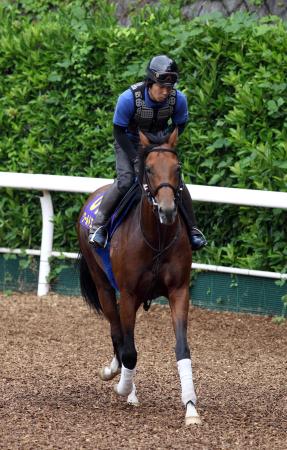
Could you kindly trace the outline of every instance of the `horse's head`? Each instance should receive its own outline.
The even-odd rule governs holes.
[[[140,132],[140,140],[142,147],[142,152],[140,153],[139,178],[140,182],[144,185],[145,191],[155,207],[157,207],[159,218],[162,224],[170,225],[174,223],[177,213],[177,201],[181,188],[182,190],[181,168],[175,148],[178,134],[177,127],[168,138],[167,142],[160,144],[152,144],[144,134]]]

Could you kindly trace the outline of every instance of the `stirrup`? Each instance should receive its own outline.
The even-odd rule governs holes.
[[[108,233],[105,226],[103,225],[98,227],[97,228],[93,233],[91,229],[91,232],[88,239],[90,244],[94,245],[96,244],[103,248],[105,248],[107,244],[108,238]]]
[[[196,227],[192,227],[190,235],[190,239],[192,248],[194,251],[200,250],[202,248],[207,245],[207,241],[205,237],[201,231]],[[192,232],[195,231],[195,233]]]

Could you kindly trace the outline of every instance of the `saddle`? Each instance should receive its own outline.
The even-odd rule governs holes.
[[[109,240],[111,239],[116,230],[120,225],[128,214],[131,209],[140,201],[141,195],[141,190],[138,182],[134,182],[134,183],[128,191],[120,202],[114,213],[111,217],[108,223],[108,232]]]

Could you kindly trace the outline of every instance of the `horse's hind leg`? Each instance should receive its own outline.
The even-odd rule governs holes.
[[[109,367],[104,367],[100,369],[99,374],[100,378],[105,381],[113,379],[117,374],[121,373],[121,377],[118,386],[120,386],[119,390],[115,389],[118,394],[127,396],[127,401],[129,404],[137,406],[139,404],[136,392],[136,388],[133,379],[134,370],[130,370],[125,368],[122,363],[122,358],[125,354],[124,349],[124,336],[122,332],[122,327],[114,290],[108,289],[107,288],[103,289],[99,288],[99,298],[102,303],[103,313],[110,323],[111,331],[111,336],[115,353],[114,357]]]
[[[121,370],[121,356],[122,340],[123,342],[122,336],[121,327],[119,319],[119,315],[116,307],[116,310],[110,311],[112,310],[106,311],[105,315],[109,321],[110,325],[111,335],[114,351],[114,356],[109,366],[102,367],[99,371],[99,375],[102,380],[107,381],[112,380],[116,375],[120,374]]]
[[[102,368],[98,372],[101,379],[105,381],[111,380],[119,373],[121,373],[121,378],[125,379],[126,371],[120,369],[122,359],[124,338],[123,336],[121,322],[117,304],[115,292],[108,280],[104,272],[93,258],[90,262],[89,267],[86,262],[85,265],[84,270],[81,271],[82,277],[85,278],[86,283],[82,283],[83,287],[87,286],[92,287],[92,293],[95,289],[97,295],[91,295],[91,289],[88,288],[90,295],[82,291],[85,295],[84,296],[95,309],[102,312],[110,324],[111,334],[114,350],[114,357],[110,365]],[[136,389],[134,383],[132,382],[129,390],[122,391],[118,392],[119,394],[128,396],[127,402],[134,405],[139,404],[136,395]],[[92,302],[89,297],[94,297]]]
[[[114,356],[109,366],[101,368],[98,373],[101,379],[105,381],[113,379],[116,375],[120,373],[121,359],[121,348],[123,343],[123,339],[121,325],[115,292],[101,268],[96,264],[94,264],[90,272],[97,290],[98,297],[102,312],[110,324],[110,329],[114,352]]]
[[[118,311],[115,293],[112,288],[103,287],[98,289],[99,298],[102,306],[103,312],[110,324],[110,329],[111,337],[113,345],[114,352],[114,356],[109,366],[104,367],[99,370],[99,375],[102,380],[107,381],[111,380],[117,375],[121,372],[120,365],[121,367],[121,351],[123,339],[122,334],[120,319]]]

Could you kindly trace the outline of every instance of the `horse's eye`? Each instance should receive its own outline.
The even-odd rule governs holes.
[[[179,164],[176,168],[176,172],[179,173],[180,173],[181,169],[181,165]]]
[[[152,172],[151,168],[148,166],[147,167],[146,165],[145,170],[147,174],[151,174]]]

